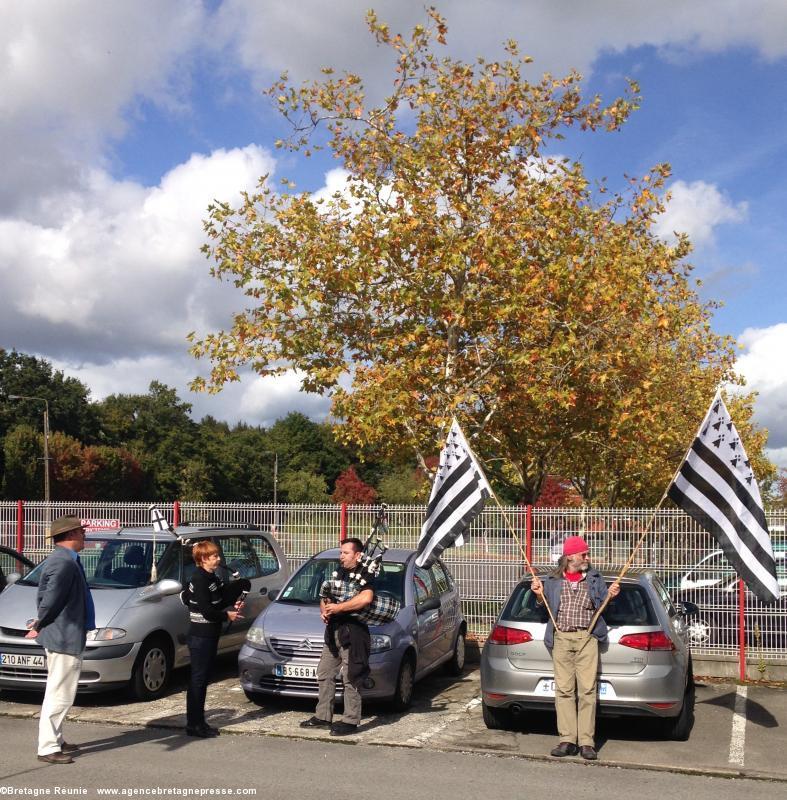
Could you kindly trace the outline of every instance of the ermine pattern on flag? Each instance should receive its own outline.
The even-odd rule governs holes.
[[[772,547],[759,489],[739,435],[721,397],[717,393],[683,464],[668,491],[669,497],[683,510],[717,539],[727,558],[748,587],[762,602],[769,603],[779,598],[779,590]]]

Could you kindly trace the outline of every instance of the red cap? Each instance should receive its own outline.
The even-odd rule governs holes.
[[[562,552],[563,556],[567,556],[584,553],[589,551],[588,545],[582,537],[576,536],[571,536],[566,539],[563,544],[563,548]]]

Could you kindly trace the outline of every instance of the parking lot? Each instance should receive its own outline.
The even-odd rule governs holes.
[[[600,761],[591,766],[601,765],[723,775],[743,775],[787,782],[787,765],[780,754],[787,752],[787,689],[752,685],[744,687],[698,679],[696,720],[689,742],[664,741],[652,725],[632,719],[599,719],[597,734]],[[382,704],[365,706],[363,722],[357,734],[340,740],[344,743],[490,754],[527,759],[556,761],[546,755],[555,742],[554,714],[533,714],[518,731],[487,731],[481,716],[479,676],[476,666],[471,664],[459,679],[437,674],[417,685],[412,710],[396,715]],[[324,732],[301,729],[298,724],[313,713],[314,703],[283,698],[260,707],[248,701],[238,685],[235,659],[227,657],[220,659],[217,680],[210,686],[206,705],[209,722],[222,728],[225,735],[268,736],[337,741]],[[68,718],[83,723],[118,724],[170,729],[184,727],[186,670],[178,670],[168,695],[151,703],[130,703],[119,693],[80,696]],[[0,694],[0,716],[32,719],[38,712],[42,695],[4,692]],[[89,730],[81,731],[78,740],[90,741]]]

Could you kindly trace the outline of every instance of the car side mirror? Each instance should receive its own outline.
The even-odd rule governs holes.
[[[437,597],[429,597],[417,606],[417,610],[418,614],[426,613],[426,612],[440,608],[440,599]]]
[[[158,595],[162,597],[179,594],[183,589],[183,588],[180,582],[173,579],[168,579],[166,578],[159,581],[155,584],[155,588]]]
[[[18,572],[11,572],[6,575],[5,580],[5,584],[6,588],[11,585],[17,582],[21,579],[21,574]]]
[[[272,589],[274,590],[270,590],[267,594],[268,598],[272,601],[275,601],[279,595],[279,589]],[[263,590],[261,590],[261,594],[264,594]]]
[[[692,616],[696,615],[700,613],[700,609],[695,603],[688,601],[684,601],[678,605],[678,613],[682,616]]]

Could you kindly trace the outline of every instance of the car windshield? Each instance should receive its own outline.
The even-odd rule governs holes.
[[[604,618],[609,626],[647,625],[659,624],[648,598],[646,589],[636,584],[621,583],[621,593],[610,602],[604,612]],[[519,585],[510,598],[503,612],[501,619],[511,621],[547,623],[548,616],[545,606],[537,604],[535,595],[530,588],[530,581]]]
[[[312,559],[302,566],[289,582],[280,595],[279,602],[310,605],[318,605],[320,600],[320,590],[323,582],[330,579],[334,571],[340,567],[337,559]],[[386,592],[394,597],[403,605],[404,599],[404,578],[406,567],[403,563],[383,561],[381,571],[374,584],[376,592]]]
[[[121,589],[141,587],[149,583],[153,554],[153,541],[107,538],[105,539],[88,539],[80,555],[89,586],[94,589]],[[169,542],[157,542],[155,548],[156,562],[160,578],[172,551]],[[20,583],[27,585],[38,586],[43,562],[34,568]]]
[[[4,585],[6,576],[11,573],[15,572],[23,576],[28,572],[30,568],[28,562],[16,558],[15,553],[0,549],[0,586]]]

